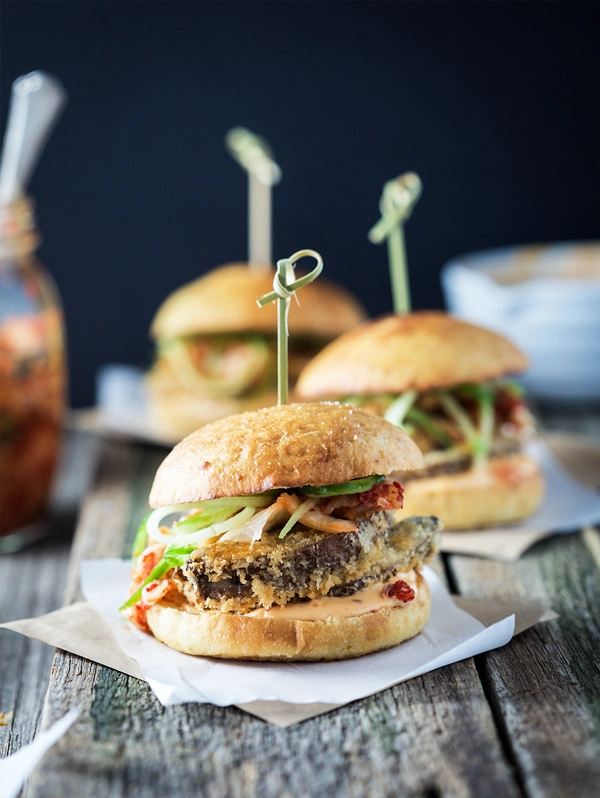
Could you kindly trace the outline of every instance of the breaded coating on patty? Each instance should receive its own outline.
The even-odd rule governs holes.
[[[283,605],[293,600],[310,599],[325,595],[340,596],[351,595],[375,582],[388,580],[394,573],[422,567],[437,550],[442,524],[436,517],[414,517],[396,522],[393,513],[381,511],[358,523],[358,531],[341,533],[325,533],[310,529],[299,523],[283,539],[279,539],[279,528],[263,533],[261,540],[254,543],[231,542],[198,549],[174,575],[180,590],[191,604],[202,610],[208,609],[242,613],[261,607],[267,608],[275,604]]]

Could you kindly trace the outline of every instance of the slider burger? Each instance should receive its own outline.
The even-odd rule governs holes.
[[[179,443],[159,466],[150,494],[150,505],[155,508],[141,527],[135,546],[130,596],[121,609],[132,622],[167,645],[189,654],[227,658],[269,660],[330,660],[354,657],[396,645],[422,631],[430,611],[430,593],[420,570],[436,551],[441,525],[436,517],[414,517],[398,522],[393,512],[402,506],[402,488],[397,476],[423,466],[420,450],[403,431],[379,417],[338,403],[310,403],[274,406],[221,419],[199,429]]]
[[[528,360],[510,341],[495,333],[440,312],[430,311],[388,316],[364,323],[336,340],[315,357],[302,373],[297,384],[297,396],[302,400],[335,399],[370,411],[405,429],[424,453],[425,467],[404,475],[404,507],[398,516],[432,513],[441,518],[446,529],[467,529],[515,521],[528,516],[537,509],[543,496],[544,482],[537,463],[521,450],[533,431],[533,423],[519,386],[506,377],[526,370]]]
[[[232,263],[220,267],[178,289],[165,300],[153,320],[150,333],[156,344],[155,361],[147,380],[151,418],[157,427],[177,440],[209,421],[232,414],[273,404],[277,401],[277,346],[276,342],[277,310],[274,304],[259,309],[255,300],[272,290],[274,269],[257,270],[244,263]],[[289,376],[292,386],[304,365],[327,343],[365,319],[366,313],[358,301],[344,288],[326,280],[320,280],[304,287],[300,303],[292,301],[289,312],[290,327],[293,331],[289,340]]]

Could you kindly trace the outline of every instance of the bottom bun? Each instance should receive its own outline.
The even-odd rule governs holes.
[[[282,661],[338,660],[351,658],[392,647],[417,635],[424,627],[430,612],[431,600],[429,588],[421,574],[417,574],[414,583],[416,595],[412,603],[390,606],[348,617],[330,616],[320,620],[306,620],[260,617],[250,614],[234,614],[215,611],[195,611],[184,600],[159,602],[148,610],[147,621],[154,636],[168,646],[188,654],[235,659]]]
[[[544,493],[544,478],[535,460],[523,454],[492,458],[484,467],[455,474],[411,479],[404,484],[404,508],[396,513],[399,519],[417,515],[434,515],[439,517],[447,530],[468,529],[491,526],[518,521],[531,515],[540,506]]]

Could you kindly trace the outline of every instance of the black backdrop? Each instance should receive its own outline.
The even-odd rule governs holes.
[[[148,365],[152,350],[147,331],[154,312],[169,291],[218,264],[247,257],[246,176],[223,147],[224,134],[233,126],[244,125],[269,140],[284,177],[273,193],[273,254],[276,259],[308,246],[323,253],[326,274],[357,291],[373,315],[391,310],[386,250],[368,242],[367,231],[376,220],[383,182],[411,169],[420,174],[425,190],[406,229],[414,307],[442,307],[439,271],[448,258],[465,251],[518,243],[597,238],[600,232],[599,95],[599,4],[595,2],[76,2],[3,1],[1,7],[1,122],[4,130],[12,80],[36,68],[59,76],[71,96],[31,182],[44,240],[40,254],[55,277],[63,297],[69,338],[72,406],[91,404],[97,367],[109,361]]]

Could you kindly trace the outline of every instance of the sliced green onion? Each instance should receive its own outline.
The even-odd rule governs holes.
[[[284,538],[298,520],[302,516],[316,504],[317,498],[308,498],[305,502],[301,503],[298,507],[292,514],[289,519],[279,533],[279,539]]]
[[[270,491],[265,493],[250,496],[228,497],[189,503],[171,505],[159,508],[153,511],[147,519],[146,526],[149,537],[161,543],[168,543],[175,532],[191,533],[224,520],[241,508],[248,507],[261,508],[272,502],[274,492]],[[177,523],[171,533],[167,535],[160,530],[164,520],[170,516],[185,513],[191,513]],[[193,513],[194,509],[202,512]]]
[[[143,583],[119,609],[120,612],[136,604],[140,599],[142,594],[143,588],[155,580],[160,578],[169,570],[173,567],[173,566],[163,559],[155,567]]]
[[[494,399],[493,395],[483,396],[479,400],[480,422],[480,449],[475,458],[475,466],[479,465],[487,460],[492,444],[493,434],[495,421],[494,404]]]
[[[260,508],[265,507],[272,503],[275,491],[252,496],[232,497],[227,497],[220,499],[208,500],[202,503],[201,512],[190,515],[174,524],[173,529],[174,534],[194,532],[225,520],[238,510],[244,508]]]
[[[163,555],[163,560],[169,564],[171,568],[179,567],[183,565],[189,556],[196,550],[197,546],[194,544],[189,544],[187,545],[170,547]]]
[[[232,516],[219,523],[212,524],[211,526],[183,535],[174,535],[165,552],[167,555],[173,548],[195,544],[221,535],[231,529],[241,525],[254,515],[255,511],[254,507],[245,507]]]
[[[393,401],[388,407],[384,415],[384,419],[397,426],[402,427],[405,418],[408,412],[414,403],[418,395],[417,391],[413,390],[409,390],[404,392]]]
[[[306,485],[296,490],[302,494],[322,497],[323,496],[330,496],[352,494],[366,491],[372,488],[375,484],[379,484],[385,480],[385,476],[381,475],[372,475],[372,476],[356,479],[343,483],[333,484],[321,486],[316,486]]]
[[[449,392],[439,391],[440,400],[447,413],[455,420],[463,434],[473,455],[474,465],[479,466],[485,462],[489,454],[494,423],[493,406],[493,391],[487,386],[478,386],[478,390],[472,390],[471,394],[476,398],[480,412],[480,430],[476,428],[468,414],[456,399]]]
[[[465,438],[469,443],[473,443],[478,434],[468,414],[456,399],[448,392],[442,390],[439,393],[440,402],[450,417],[454,419]]]
[[[192,534],[200,530],[205,529],[225,520],[235,513],[237,508],[228,507],[223,509],[204,512],[204,511],[194,513],[173,523],[170,529],[170,534],[178,536]]]
[[[138,527],[136,533],[132,549],[132,557],[136,558],[143,552],[146,547],[148,537],[147,526],[147,522],[151,514],[148,514],[143,520]]]
[[[526,396],[526,392],[524,387],[519,383],[515,381],[511,380],[502,380],[497,383],[498,388],[505,391],[514,398],[518,399],[522,399]]]
[[[415,426],[423,429],[445,448],[451,448],[454,444],[452,437],[438,424],[430,417],[428,413],[417,407],[411,407],[407,414],[407,420],[411,421]]]
[[[131,597],[120,607],[120,611],[129,608],[140,600],[144,587],[163,576],[171,569],[182,566],[197,547],[197,543],[201,535],[207,536],[206,532],[210,533],[209,537],[216,537],[230,529],[243,524],[255,513],[254,507],[246,507],[232,517],[221,523],[213,526],[208,530],[200,530],[195,534],[177,537],[173,539],[171,544],[166,548],[162,558],[149,575]]]
[[[151,512],[146,521],[146,526],[148,537],[159,542],[166,542],[167,538],[159,529],[163,524],[164,520],[170,516],[189,512],[194,509],[202,509],[204,502],[197,502],[195,503],[186,503],[169,505],[158,508]]]
[[[493,402],[495,398],[495,387],[489,383],[468,383],[458,386],[455,390],[456,393],[478,402],[483,399],[485,399]]]
[[[479,412],[479,433],[474,443],[474,463],[476,467],[483,464],[487,460],[492,444],[495,420],[494,409],[497,391],[497,386],[487,383],[474,383],[458,387],[458,393],[473,399],[477,404]]]

